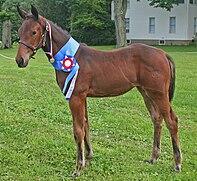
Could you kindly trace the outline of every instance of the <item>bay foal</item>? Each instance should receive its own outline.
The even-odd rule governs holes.
[[[57,83],[62,91],[65,87],[65,81],[71,72],[59,69],[53,64],[57,63],[56,55],[61,51],[62,47],[72,40],[75,44],[71,44],[68,49],[75,49],[73,58],[75,58],[79,67],[78,74],[74,83],[74,88],[71,96],[69,99],[69,106],[71,110],[73,121],[73,130],[77,148],[76,167],[73,176],[78,176],[85,166],[84,147],[86,151],[86,158],[89,162],[92,158],[92,149],[90,141],[89,128],[89,123],[87,113],[87,105],[86,101],[87,97],[98,97],[117,96],[125,93],[135,87],[139,90],[144,99],[145,104],[150,114],[154,127],[154,137],[152,153],[149,163],[154,163],[160,155],[161,149],[161,140],[162,120],[164,119],[171,136],[175,163],[175,170],[179,172],[181,168],[182,157],[178,141],[178,120],[170,104],[173,97],[175,82],[175,67],[173,61],[164,51],[142,44],[135,44],[122,48],[110,51],[100,51],[78,43],[71,38],[68,32],[63,30],[45,18],[39,15],[36,8],[32,5],[31,14],[17,7],[20,16],[25,20],[19,30],[20,43],[16,57],[16,61],[19,67],[26,67],[30,58],[35,54],[38,49],[42,48],[48,58],[55,69]],[[69,66],[68,57],[62,59],[67,62],[62,66]],[[66,88],[65,96],[69,88]],[[73,77],[68,84],[71,84]]]

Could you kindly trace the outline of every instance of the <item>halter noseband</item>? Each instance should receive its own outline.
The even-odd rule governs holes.
[[[45,47],[46,35],[49,30],[48,23],[48,21],[46,27],[45,31],[41,36],[41,38],[39,42],[35,48],[24,41],[20,40],[19,39],[19,44],[23,44],[24,45],[33,51],[34,55],[40,47],[41,43],[43,47],[44,45]]]

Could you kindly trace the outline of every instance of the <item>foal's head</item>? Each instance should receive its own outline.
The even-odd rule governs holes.
[[[22,10],[18,7],[17,8],[19,14],[24,20],[24,21],[18,32],[20,40],[19,42],[20,44],[18,50],[17,56],[16,57],[16,61],[19,67],[26,67],[28,64],[29,59],[35,54],[38,49],[42,47],[45,40],[44,31],[45,33],[45,23],[44,19],[40,16],[39,17],[37,9],[33,6],[31,8],[31,13],[27,13],[26,11]]]

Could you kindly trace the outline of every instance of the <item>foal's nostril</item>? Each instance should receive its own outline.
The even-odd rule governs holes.
[[[21,57],[18,62],[18,67],[22,67],[24,63],[24,59]]]

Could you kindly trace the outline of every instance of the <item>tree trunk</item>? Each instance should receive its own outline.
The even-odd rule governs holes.
[[[127,45],[126,34],[125,20],[125,16],[127,9],[127,0],[114,0],[114,16],[115,20],[116,36],[116,47],[123,47]]]
[[[2,37],[2,42],[3,48],[11,48],[11,24],[10,20],[7,20],[3,22]]]

